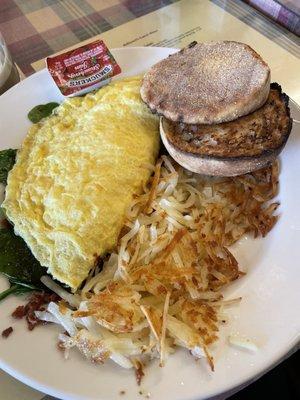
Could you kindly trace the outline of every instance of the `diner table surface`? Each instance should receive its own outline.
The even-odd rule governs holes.
[[[195,40],[239,40],[251,44],[258,52],[263,54],[270,66],[274,77],[279,76],[284,89],[295,102],[300,103],[300,83],[299,79],[300,63],[300,38],[266,17],[258,11],[239,0],[68,0],[0,0],[0,31],[4,37],[14,60],[19,70],[22,79],[45,67],[44,58],[101,37],[110,48],[129,46],[159,46],[180,48]],[[53,398],[28,387],[0,370],[0,400],[49,400]],[[294,348],[292,354],[293,363],[300,362]],[[241,387],[232,392],[221,395],[217,399],[226,399]],[[244,391],[243,399],[249,399]]]

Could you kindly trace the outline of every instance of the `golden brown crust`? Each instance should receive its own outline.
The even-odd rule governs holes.
[[[229,41],[202,43],[196,44],[192,47],[188,47],[154,65],[144,77],[141,89],[141,97],[151,110],[170,120],[196,124],[214,124],[233,120],[254,111],[264,104],[269,94],[270,76],[270,71],[268,66],[254,50],[246,44]]]
[[[215,176],[234,176],[246,174],[265,167],[275,161],[276,158],[280,151],[280,149],[271,153],[256,157],[224,158],[218,158],[196,155],[191,153],[187,153],[178,149],[169,142],[164,134],[163,130],[161,130],[161,138],[168,152],[176,162],[188,170],[199,174]]]
[[[223,123],[215,125],[189,125],[163,120],[163,125],[166,136],[168,140],[174,147],[179,149],[184,152],[209,158],[228,159],[255,158],[269,155],[273,153],[278,154],[285,144],[289,136],[292,125],[288,104],[288,97],[281,91],[281,87],[273,82],[267,102],[258,110],[246,116],[240,118],[235,121]]]

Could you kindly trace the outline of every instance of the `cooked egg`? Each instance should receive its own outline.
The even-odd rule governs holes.
[[[9,174],[5,200],[3,206],[9,219],[14,225],[15,232],[24,239],[34,255],[53,277],[66,284],[75,290],[87,276],[97,257],[111,250],[116,246],[119,233],[124,222],[126,211],[132,200],[134,194],[138,194],[150,176],[149,163],[154,163],[159,149],[158,117],[152,114],[141,100],[139,92],[142,79],[138,77],[117,81],[87,96],[68,99],[56,109],[54,114],[31,127],[18,153],[15,165]]]

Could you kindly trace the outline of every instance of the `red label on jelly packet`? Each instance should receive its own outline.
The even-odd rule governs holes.
[[[121,69],[107,47],[101,39],[56,56],[46,58],[47,67],[51,75],[62,94],[66,96],[79,95],[87,92],[108,83],[109,79],[118,74],[121,73]]]

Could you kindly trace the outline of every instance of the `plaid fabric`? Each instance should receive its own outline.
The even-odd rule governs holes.
[[[0,0],[0,29],[12,54],[13,58],[25,75],[29,75],[34,72],[31,63],[97,35],[119,25],[173,3],[178,0]]]
[[[279,0],[244,0],[244,1],[257,9],[276,21],[300,37],[300,2],[281,0],[281,4]]]

